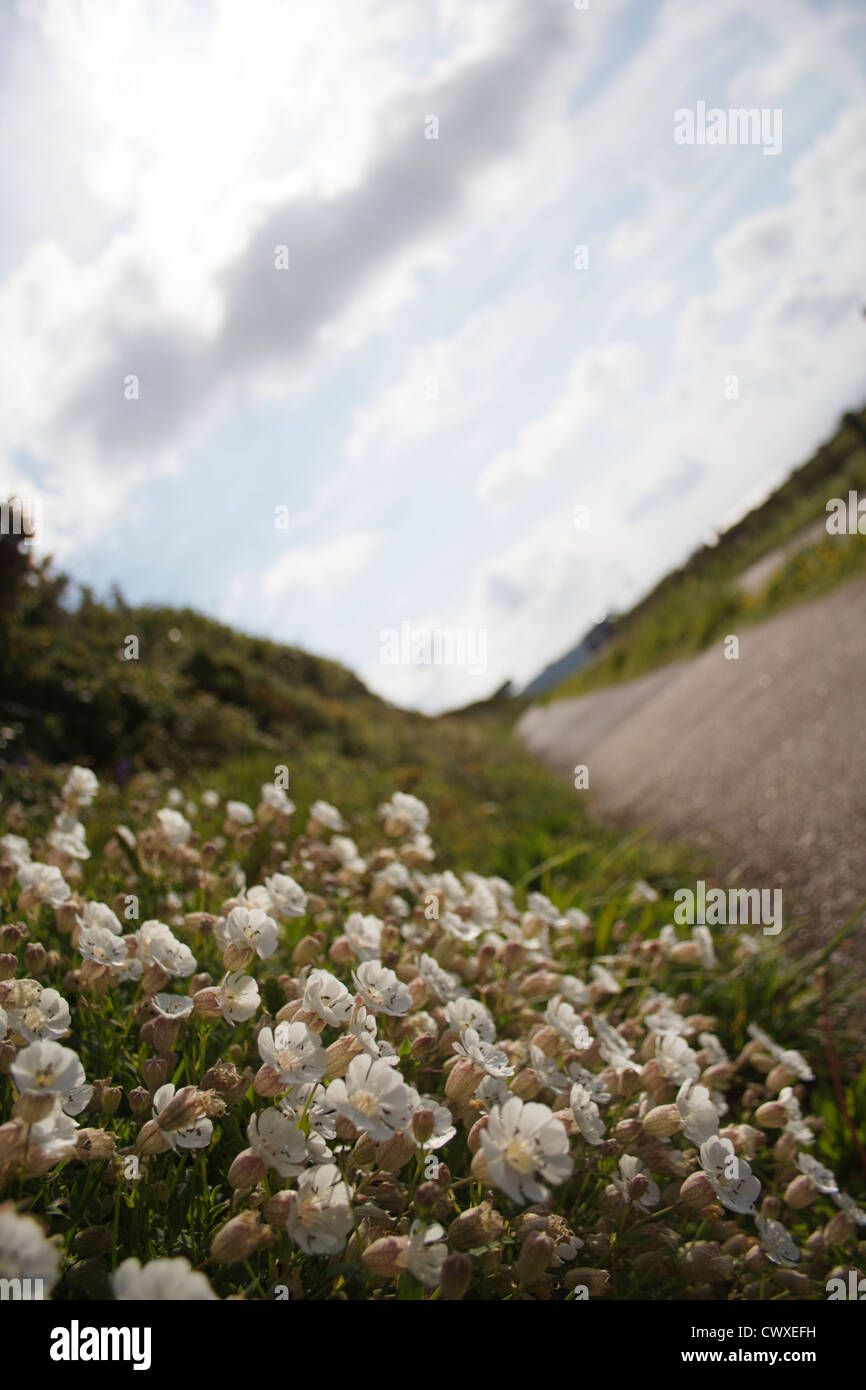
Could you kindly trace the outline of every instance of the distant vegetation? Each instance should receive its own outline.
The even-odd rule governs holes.
[[[817,519],[825,516],[829,498],[846,498],[850,489],[866,495],[866,409],[844,416],[835,435],[785,481],[775,493],[724,533],[716,546],[703,546],[681,567],[664,578],[644,600],[616,620],[613,637],[598,658],[541,696],[544,701],[577,695],[616,682],[634,678],[667,662],[694,654],[742,624],[766,618],[796,600],[817,596],[855,574],[866,572],[866,535],[827,535],[787,558],[758,593],[743,591],[738,581],[747,567],[792,539]]]

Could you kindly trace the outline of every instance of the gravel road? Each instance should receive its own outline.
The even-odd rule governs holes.
[[[825,940],[866,898],[866,583],[859,580],[739,633],[739,660],[726,659],[722,640],[695,658],[673,664],[622,686],[526,710],[516,729],[524,742],[540,759],[570,779],[577,763],[589,767],[590,791],[582,791],[603,819],[624,827],[648,826],[656,836],[696,843],[721,880],[741,888],[783,888],[785,923],[802,921],[793,939]],[[866,958],[866,930],[861,928],[845,954],[861,969]]]

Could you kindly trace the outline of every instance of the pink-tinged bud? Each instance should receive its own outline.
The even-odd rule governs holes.
[[[415,1112],[412,1118],[412,1129],[414,1137],[419,1145],[425,1144],[433,1135],[435,1130],[435,1116],[431,1110],[420,1110]]]
[[[344,1076],[353,1057],[362,1051],[361,1045],[356,1038],[350,1035],[344,1035],[339,1038],[326,1049],[328,1059],[326,1073],[327,1080],[332,1080]]]
[[[735,1258],[744,1254],[750,1247],[750,1242],[749,1238],[745,1233],[739,1232],[725,1241],[722,1246],[722,1252]]]
[[[139,1115],[149,1111],[151,1104],[151,1093],[146,1089],[142,1087],[137,1087],[132,1090],[129,1095],[129,1104],[133,1115]]]
[[[775,1195],[768,1194],[763,1199],[761,1205],[761,1214],[768,1220],[776,1220],[780,1219],[783,1209],[783,1204],[781,1199]]]
[[[234,1104],[244,1095],[249,1086],[252,1074],[248,1069],[240,1076],[234,1064],[219,1061],[204,1074],[200,1083],[203,1090],[212,1090],[223,1096],[229,1103]]]
[[[643,1118],[643,1127],[650,1135],[660,1138],[666,1138],[680,1131],[682,1127],[682,1121],[678,1107],[673,1104],[654,1107]]]
[[[734,1075],[736,1069],[729,1063],[718,1063],[708,1066],[704,1071],[701,1078],[701,1083],[710,1089],[724,1090]]]
[[[0,1043],[0,1074],[8,1074],[11,1066],[14,1061],[17,1054],[17,1050],[14,1044],[7,1039]]]
[[[97,1128],[84,1128],[77,1131],[75,1145],[77,1156],[84,1161],[103,1161],[112,1157],[116,1151],[116,1143],[114,1135],[104,1130]]]
[[[682,1183],[679,1192],[679,1204],[701,1211],[715,1200],[715,1192],[709,1179],[703,1171],[691,1173]]]
[[[376,1278],[392,1278],[397,1277],[406,1270],[409,1242],[407,1237],[388,1236],[374,1241],[362,1253],[362,1262],[367,1270]]]
[[[857,1228],[844,1211],[839,1211],[827,1222],[823,1229],[824,1243],[831,1248],[847,1244],[855,1234]]]
[[[209,973],[205,972],[201,972],[193,975],[189,981],[188,992],[189,997],[194,997],[196,993],[213,985],[213,980]]]
[[[781,1134],[773,1149],[774,1157],[781,1163],[793,1162],[799,1148],[799,1142],[793,1134],[786,1132]]]
[[[380,1169],[395,1174],[399,1173],[412,1156],[416,1153],[416,1147],[413,1141],[406,1135],[402,1133],[396,1133],[388,1140],[377,1144],[377,1162]]]
[[[351,1152],[351,1160],[357,1167],[370,1166],[376,1163],[377,1159],[378,1146],[366,1132],[361,1132]]]
[[[429,991],[423,979],[418,974],[407,982],[413,1003],[413,1009],[422,1008],[429,1000]]]
[[[524,956],[524,948],[520,942],[514,941],[507,941],[499,948],[499,959],[506,972],[510,973],[517,969]]]
[[[460,1301],[468,1290],[471,1283],[473,1270],[471,1258],[463,1253],[455,1252],[446,1256],[442,1266],[440,1278],[440,1298],[446,1301]]]
[[[16,1119],[20,1119],[26,1124],[31,1125],[44,1119],[53,1110],[55,1097],[51,1095],[29,1094],[22,1094],[16,1099],[13,1112]]]
[[[590,1297],[602,1297],[608,1292],[610,1284],[610,1275],[608,1271],[589,1267],[579,1267],[569,1271],[565,1278],[566,1285],[570,1288],[585,1286]]]
[[[80,1230],[75,1237],[72,1243],[72,1247],[75,1254],[83,1258],[89,1258],[110,1252],[112,1244],[112,1228],[109,1224],[88,1227]]]
[[[430,1032],[424,1032],[416,1036],[411,1043],[411,1049],[413,1058],[420,1059],[428,1055],[435,1044],[436,1040]]]
[[[8,923],[0,927],[0,952],[16,952],[21,944],[29,935],[28,929],[24,923]]]
[[[556,992],[559,987],[559,977],[550,971],[540,970],[529,974],[523,982],[522,991],[524,998],[529,999],[540,998],[551,995]]]
[[[166,1057],[147,1057],[142,1064],[142,1073],[145,1084],[152,1093],[165,1083],[169,1073],[170,1063]]]
[[[168,1151],[171,1147],[163,1132],[154,1120],[148,1120],[140,1131],[135,1141],[134,1150],[135,1154],[147,1155],[163,1153]]]
[[[562,1046],[562,1040],[555,1029],[547,1025],[543,1025],[533,1035],[531,1039],[532,1044],[537,1047],[549,1058],[554,1057],[560,1050]]]
[[[358,1131],[350,1119],[342,1114],[338,1114],[334,1121],[336,1136],[342,1142],[346,1143],[354,1141],[358,1136]]]
[[[0,981],[11,980],[15,975],[18,963],[15,955],[3,952],[0,956]]]
[[[152,962],[144,971],[141,981],[141,987],[143,995],[150,996],[164,990],[169,983],[171,978],[167,971],[157,962]]]
[[[301,939],[295,947],[292,956],[293,964],[300,967],[310,963],[322,954],[322,943],[316,936],[308,935]]]
[[[445,1085],[445,1096],[458,1105],[466,1102],[472,1097],[484,1075],[484,1071],[466,1058],[460,1058],[449,1072]]]
[[[281,1190],[269,1197],[265,1202],[262,1208],[262,1215],[265,1222],[275,1230],[284,1231],[290,1210],[294,1202],[294,1195],[286,1190]]]
[[[354,959],[354,951],[347,937],[343,936],[335,939],[330,948],[328,954],[331,961],[335,964],[341,966],[349,964]]]
[[[796,1210],[802,1209],[811,1204],[816,1200],[819,1194],[818,1190],[805,1174],[800,1174],[789,1183],[784,1195],[785,1201],[788,1206]]]
[[[649,1181],[645,1174],[640,1173],[631,1179],[628,1185],[628,1194],[631,1201],[638,1202],[644,1197],[649,1190]]]
[[[194,1086],[186,1086],[177,1092],[161,1111],[156,1121],[160,1129],[166,1134],[189,1128],[205,1113],[205,1102],[201,1092]]]
[[[197,991],[193,996],[194,1008],[194,1015],[206,1018],[216,1018],[221,1016],[220,989],[214,985]]]
[[[303,998],[296,997],[286,1001],[280,1008],[275,1017],[275,1023],[299,1021],[307,1021],[317,1016],[304,1010]]]
[[[623,1144],[628,1144],[632,1142],[641,1135],[643,1127],[640,1121],[635,1116],[621,1120],[616,1126],[614,1132],[616,1139]]]
[[[537,1230],[530,1233],[524,1241],[514,1268],[515,1277],[521,1287],[531,1286],[543,1278],[553,1256],[554,1244],[550,1237],[542,1232]]]
[[[222,959],[223,965],[227,971],[233,971],[244,970],[253,960],[255,953],[254,948],[247,940],[232,940],[225,948]]]
[[[262,1224],[258,1212],[245,1211],[230,1219],[216,1234],[211,1244],[211,1255],[218,1263],[231,1264],[247,1259],[262,1246],[271,1242],[273,1238],[271,1231]]]
[[[765,1081],[767,1088],[773,1093],[778,1094],[783,1088],[788,1087],[795,1083],[797,1079],[795,1074],[782,1064],[775,1064],[767,1075]]]
[[[484,1202],[463,1212],[452,1221],[448,1229],[448,1243],[459,1251],[469,1250],[476,1247],[495,1243],[501,1238],[504,1228],[504,1220],[488,1201]]]
[[[55,918],[58,931],[62,934],[71,934],[78,925],[78,911],[76,906],[71,901],[55,910]]]
[[[525,1101],[532,1100],[542,1089],[536,1072],[531,1068],[523,1068],[513,1079],[510,1088],[513,1093]]]
[[[0,1166],[4,1165],[19,1153],[23,1154],[26,1131],[25,1122],[14,1120],[0,1126]]]
[[[44,971],[47,960],[47,953],[45,948],[40,942],[27,942],[24,951],[24,964],[30,976],[37,976]]]
[[[257,1183],[261,1181],[267,1171],[267,1167],[263,1160],[249,1148],[240,1152],[235,1158],[230,1166],[227,1177],[229,1185],[234,1189],[247,1189],[255,1187]]]
[[[153,1022],[153,1044],[160,1053],[165,1053],[172,1049],[180,1031],[181,1025],[180,1020],[157,1017]]]
[[[682,941],[677,943],[670,949],[670,960],[678,964],[695,965],[700,964],[700,953],[697,943],[690,941]]]
[[[748,1273],[753,1273],[763,1271],[769,1267],[769,1261],[764,1251],[760,1245],[754,1245],[747,1251],[743,1257],[743,1264]]]
[[[273,1098],[284,1093],[289,1087],[276,1070],[265,1063],[256,1074],[253,1083],[255,1093],[261,1096]]]
[[[718,1243],[714,1241],[698,1241],[683,1250],[680,1259],[680,1266],[691,1282],[723,1283],[733,1277],[734,1262],[732,1257],[722,1254]]]
[[[473,1156],[470,1167],[470,1173],[472,1178],[486,1187],[491,1184],[492,1180],[487,1159],[482,1149],[479,1149]]]

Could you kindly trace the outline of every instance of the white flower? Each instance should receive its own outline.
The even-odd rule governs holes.
[[[58,827],[52,828],[47,837],[47,843],[54,851],[70,859],[85,860],[90,858],[90,851],[86,845],[84,827],[80,823],[74,822],[76,829],[71,832]]]
[[[226,919],[223,934],[226,944],[237,941],[246,941],[255,951],[262,960],[267,959],[276,951],[278,943],[278,927],[276,922],[262,910],[258,908],[249,909],[238,905],[230,911]]]
[[[647,1212],[657,1205],[660,1199],[660,1190],[657,1183],[652,1178],[644,1164],[635,1155],[625,1154],[619,1159],[620,1177],[611,1179],[621,1196],[632,1202],[639,1209]],[[643,1195],[635,1199],[630,1197],[629,1187],[634,1178],[640,1175],[645,1179],[648,1185]]]
[[[144,922],[136,934],[138,945],[138,957],[144,967],[154,964],[160,965],[171,977],[185,977],[191,975],[196,968],[196,960],[188,946],[175,938],[169,926],[153,918]]]
[[[201,793],[201,802],[207,809],[212,810],[218,806],[220,800],[219,793],[213,789],[207,789]]]
[[[761,1182],[752,1174],[749,1164],[735,1153],[733,1143],[727,1138],[712,1137],[700,1145],[700,1158],[701,1164],[722,1204],[732,1211],[743,1213],[752,1211],[761,1189]]]
[[[290,1239],[306,1253],[332,1255],[342,1253],[353,1224],[349,1191],[341,1176],[339,1169],[333,1164],[323,1164],[305,1172],[299,1177],[297,1193],[291,1193],[292,1200],[288,1211],[286,1229]]]
[[[10,1068],[13,1080],[20,1094],[53,1095],[63,1095],[78,1085],[83,1074],[78,1053],[53,1041],[39,1041],[31,1043],[19,1052]]]
[[[848,1194],[839,1192],[833,1194],[833,1200],[845,1213],[854,1224],[866,1227],[866,1210],[862,1209]]]
[[[310,819],[318,823],[323,829],[340,832],[346,828],[342,816],[334,806],[322,800],[316,800],[310,809]]]
[[[683,1037],[673,1032],[665,1032],[658,1037],[655,1056],[661,1071],[673,1081],[680,1083],[686,1080],[696,1080],[701,1073],[696,1054]]]
[[[40,1040],[57,1040],[68,1032],[70,1025],[70,1014],[69,1005],[56,990],[49,988],[41,988],[38,998],[26,1008],[10,1010],[9,1019],[14,1029],[28,1042],[34,1042]]]
[[[279,916],[292,918],[303,916],[306,911],[307,896],[299,884],[291,877],[285,874],[279,873],[265,878],[265,886],[270,896],[274,910]]]
[[[811,1155],[807,1153],[799,1153],[797,1157],[797,1163],[801,1172],[807,1176],[818,1190],[826,1194],[834,1194],[839,1192],[837,1179],[830,1169],[825,1167]]]
[[[304,991],[303,1006],[305,1011],[316,1013],[325,1023],[335,1027],[341,1026],[349,1020],[355,1001],[346,986],[327,970],[319,968],[312,971],[308,977]]]
[[[187,843],[192,833],[191,825],[179,811],[169,808],[163,808],[156,812],[156,818],[160,832],[171,848],[177,848]]]
[[[395,861],[373,875],[374,882],[392,891],[408,887],[410,881],[408,868],[399,861]]]
[[[565,1181],[572,1172],[573,1162],[569,1152],[568,1136],[563,1125],[547,1106],[534,1102],[525,1102],[513,1095],[501,1108],[494,1107],[489,1114],[487,1127],[481,1133],[481,1143],[492,1181],[516,1203],[543,1202],[549,1193],[543,1181],[556,1185]]]
[[[441,917],[439,924],[442,931],[447,936],[465,943],[470,943],[478,938],[482,929],[470,920],[466,920],[456,913],[444,912]]]
[[[62,795],[65,801],[75,801],[80,807],[90,805],[99,789],[99,781],[91,769],[76,765],[70,771],[62,789]]]
[[[318,1035],[302,1022],[284,1022],[278,1023],[275,1029],[265,1028],[259,1032],[257,1042],[259,1054],[264,1062],[280,1075],[281,1079],[289,1086],[318,1081],[325,1073],[328,1062],[327,1053],[320,1043]]]
[[[120,1264],[111,1277],[116,1301],[210,1301],[218,1299],[206,1275],[192,1268],[186,1257],[158,1258],[143,1265],[136,1257],[130,1257]]]
[[[592,1099],[599,1105],[608,1103],[611,1099],[611,1095],[600,1078],[587,1070],[576,1062],[570,1062],[567,1067],[568,1074],[574,1082],[579,1083],[589,1094]]]
[[[6,1036],[8,1024],[7,1019],[7,1015],[4,1009],[0,1005],[0,1041],[2,1041]]]
[[[639,1069],[632,1060],[633,1049],[613,1026],[608,1024],[602,1019],[597,1017],[593,1020],[597,1036],[599,1052],[603,1059],[618,1073],[628,1070],[635,1070]]]
[[[413,1093],[413,1102],[416,1110],[425,1110],[431,1112],[434,1118],[434,1129],[432,1135],[423,1143],[417,1145],[423,1151],[435,1151],[447,1144],[457,1133],[450,1110],[445,1106],[434,1096],[419,1096],[413,1088],[409,1088]]]
[[[531,1067],[541,1084],[557,1093],[564,1093],[570,1090],[572,1080],[560,1068],[556,1058],[547,1057],[543,1051],[533,1043],[529,1049]]]
[[[335,835],[330,842],[330,850],[336,855],[343,869],[356,874],[363,873],[367,867],[364,860],[359,854],[358,849],[354,841],[347,837]]]
[[[27,840],[22,837],[12,834],[7,834],[0,837],[0,861],[16,870],[31,862],[31,851]]]
[[[254,1015],[260,1004],[260,995],[256,981],[241,971],[227,973],[220,985],[220,1007],[224,1019],[231,1024],[246,1021]]]
[[[500,1080],[514,1075],[514,1069],[505,1053],[491,1044],[481,1040],[478,1033],[473,1028],[465,1028],[459,1039],[452,1044],[454,1052],[473,1063],[487,1074]]]
[[[30,1138],[46,1155],[58,1161],[75,1157],[75,1137],[79,1128],[78,1123],[66,1113],[61,1098],[57,1097],[49,1114],[31,1126]]]
[[[123,935],[123,927],[117,916],[108,904],[101,902],[87,902],[84,907],[81,916],[85,927],[98,927],[108,931],[115,935]]]
[[[396,823],[392,828],[392,833],[399,835],[409,833],[418,834],[426,830],[429,820],[429,811],[426,805],[413,795],[398,791],[393,794],[390,800],[379,807],[377,814],[383,819]]]
[[[161,1017],[172,1020],[179,1020],[187,1017],[193,1012],[194,1002],[191,997],[164,993],[157,993],[150,1001],[156,1013]]]
[[[104,926],[84,926],[79,930],[77,947],[83,959],[119,970],[126,964],[129,955],[127,943],[122,938]]]
[[[495,1039],[495,1023],[487,1008],[480,1002],[467,996],[449,1002],[446,1007],[446,1015],[451,1028],[461,1033],[465,1028],[472,1028],[486,1042],[492,1043]]]
[[[411,992],[395,973],[375,960],[370,960],[362,963],[353,975],[355,987],[371,1010],[395,1017],[402,1017],[411,1009],[413,1001]]]
[[[570,1104],[572,1112],[583,1137],[592,1145],[599,1145],[604,1140],[604,1125],[597,1105],[586,1088],[575,1081],[570,1090]]]
[[[753,1023],[748,1025],[747,1031],[773,1059],[786,1067],[803,1081],[811,1081],[815,1079],[812,1071],[802,1054],[794,1050],[786,1050],[782,1048],[771,1039],[768,1034],[757,1025]]]
[[[708,1088],[697,1083],[692,1079],[686,1079],[680,1087],[676,1100],[683,1126],[685,1136],[699,1146],[718,1133],[719,1114],[713,1102]]]
[[[343,929],[350,946],[361,961],[365,961],[379,957],[381,953],[381,935],[383,924],[381,919],[371,914],[364,915],[354,911],[348,918]]]
[[[755,1219],[762,1245],[770,1260],[777,1265],[791,1266],[799,1262],[800,1251],[785,1226],[777,1220],[769,1220],[758,1214]]]
[[[441,1225],[435,1223],[426,1227],[423,1221],[415,1220],[411,1224],[407,1257],[407,1271],[427,1288],[433,1288],[439,1285],[443,1264],[449,1252],[446,1244],[442,1243],[445,1232]]]
[[[621,993],[621,986],[609,970],[599,962],[593,962],[590,966],[590,974],[593,982],[607,993],[616,994]]]
[[[642,879],[635,882],[629,900],[630,904],[635,905],[657,902],[659,896],[656,890],[651,887],[645,880]]]
[[[691,935],[698,948],[702,967],[706,969],[714,969],[717,963],[710,931],[705,925],[694,925],[692,929]]]
[[[0,1279],[41,1279],[43,1283],[43,1294],[49,1293],[59,1279],[60,1257],[54,1243],[48,1239],[39,1223],[31,1215],[18,1215],[11,1203],[4,1203],[0,1208]]]
[[[44,903],[56,909],[60,907],[69,900],[71,891],[57,866],[38,863],[28,863],[18,869],[18,879],[22,889],[36,896]]]
[[[261,803],[279,814],[290,815],[296,808],[284,789],[268,782],[260,786]]]
[[[585,983],[577,977],[570,975],[561,976],[559,982],[561,996],[574,1006],[579,1008],[584,1007],[590,1002],[589,990]]]
[[[226,816],[228,820],[239,826],[248,826],[254,823],[255,816],[251,807],[242,801],[230,800],[226,804]]]
[[[800,1143],[809,1144],[814,1142],[815,1136],[812,1130],[807,1126],[802,1117],[800,1104],[791,1087],[784,1087],[778,1094],[777,1100],[784,1105],[788,1116],[788,1120],[785,1126],[785,1132],[792,1135]]]
[[[198,1149],[206,1147],[212,1138],[213,1126],[209,1118],[202,1116],[190,1126],[181,1130],[162,1131],[163,1136],[173,1150],[182,1149]],[[159,1115],[168,1105],[174,1097],[176,1088],[172,1083],[166,1083],[154,1093],[152,1105],[153,1120],[158,1120]]]
[[[254,1153],[265,1163],[283,1177],[295,1176],[303,1171],[307,1164],[307,1136],[280,1109],[272,1108],[251,1117],[247,1130],[248,1141]]]
[[[279,1108],[295,1125],[305,1112],[311,1136],[318,1136],[325,1140],[333,1140],[336,1136],[336,1113],[328,1102],[326,1088],[320,1084],[302,1084],[292,1089],[291,1094],[283,1097],[279,1101]]]
[[[396,1070],[383,1060],[359,1055],[350,1062],[345,1077],[334,1080],[327,1089],[328,1102],[340,1113],[349,1119],[357,1129],[367,1132],[373,1140],[384,1141],[407,1127],[412,1117],[412,1095]]]
[[[592,1046],[592,1037],[572,1006],[558,994],[548,1004],[545,1014],[546,1021],[577,1051],[584,1051]]]
[[[422,954],[417,963],[418,972],[425,986],[435,994],[443,1001],[450,1001],[456,999],[463,991],[459,977],[443,969],[433,957],[427,954]]]

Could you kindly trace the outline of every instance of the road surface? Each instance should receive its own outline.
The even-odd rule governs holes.
[[[762,624],[739,631],[739,660],[726,659],[722,639],[704,652],[623,685],[526,710],[517,727],[521,739],[540,759],[571,780],[576,764],[588,765],[590,790],[582,792],[604,819],[625,827],[648,826],[654,835],[699,844],[706,862],[729,886],[783,889],[785,924],[799,920],[810,944],[824,940],[866,900],[866,583],[858,579],[815,601],[800,604]],[[859,931],[849,950],[853,963],[866,959],[866,931]]]

